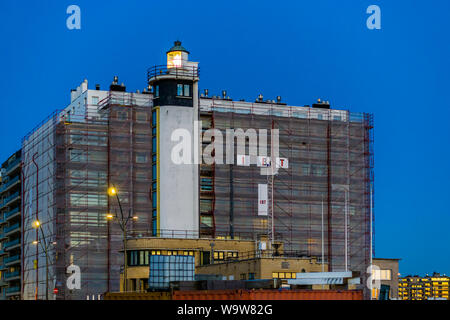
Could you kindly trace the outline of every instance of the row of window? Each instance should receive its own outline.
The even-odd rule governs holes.
[[[145,266],[149,265],[150,256],[155,255],[167,255],[171,256],[171,255],[194,256],[194,251],[190,250],[132,250],[127,252],[128,257],[127,258],[127,264],[130,266]]]
[[[248,273],[248,280],[255,280],[255,273]],[[240,280],[247,280],[247,274],[245,273],[241,273],[240,276]]]
[[[296,272],[273,272],[272,274],[272,278],[275,279],[296,279]]]
[[[234,259],[238,258],[238,252],[234,251],[214,251],[214,260],[216,261],[220,261],[230,259]]]
[[[177,84],[177,96],[191,97],[190,90],[190,85],[188,84]],[[155,88],[155,97],[159,97],[160,94],[159,89],[159,85],[156,85]]]
[[[127,110],[121,110],[117,112],[117,120],[125,121],[129,119],[129,114]],[[136,122],[143,122],[141,123],[147,122],[148,119],[147,114],[148,113],[142,112],[136,112]]]
[[[128,258],[128,266],[144,266],[149,265],[149,257],[153,255],[173,255],[194,256],[194,250],[131,250],[127,252]],[[214,251],[214,261],[222,261],[234,259],[237,259],[239,255],[237,251]],[[204,264],[209,264],[209,252],[207,251],[202,253],[207,255],[204,258]]]

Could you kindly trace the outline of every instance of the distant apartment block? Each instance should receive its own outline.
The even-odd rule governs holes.
[[[401,300],[449,300],[449,290],[450,276],[442,275],[438,273],[434,273],[432,276],[426,275],[425,277],[421,277],[417,275],[413,276],[407,276],[399,279],[398,289],[399,291],[398,295]]]

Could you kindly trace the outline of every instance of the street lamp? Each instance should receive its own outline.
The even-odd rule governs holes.
[[[349,185],[337,184],[332,184],[332,189],[338,190],[340,189],[344,191],[345,193],[345,214],[344,220],[345,220],[344,224],[345,236],[345,271],[348,271],[348,212],[349,192]]]
[[[51,242],[47,244],[43,230],[41,222],[39,220],[35,220],[32,224],[33,228],[37,229],[35,230],[40,230],[42,237],[42,242],[37,240],[35,240],[31,243],[34,245],[40,244],[43,251],[45,255],[46,261],[46,300],[48,300],[48,294],[49,274],[49,263],[48,250],[50,246],[52,243]]]
[[[114,187],[110,187],[108,190],[108,194],[111,196],[117,195],[117,189]]]
[[[120,217],[116,214],[108,213],[106,215],[106,220],[113,220],[117,221],[122,231],[123,235],[124,257],[124,275],[123,284],[124,292],[127,292],[127,234],[127,227],[128,223],[131,219],[137,222],[138,218],[137,216],[132,216],[131,207],[127,217],[124,216],[123,211],[119,197],[117,187],[112,186],[107,190],[108,195],[112,197],[116,197],[119,206],[120,212]]]

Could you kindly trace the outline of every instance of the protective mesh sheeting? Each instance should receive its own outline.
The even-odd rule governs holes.
[[[285,250],[292,250],[322,259],[322,230],[324,235],[324,256],[332,271],[340,271],[345,269],[345,216],[346,192],[338,186],[348,185],[348,269],[354,271],[359,271],[364,278],[370,259],[370,186],[373,180],[372,119],[370,115],[349,113],[346,117],[333,120],[321,120],[310,117],[301,118],[213,111],[209,113],[212,119],[213,127],[221,130],[225,134],[226,128],[257,129],[279,129],[279,157],[289,158],[289,169],[280,169],[273,182],[274,241],[283,241]],[[268,235],[268,218],[263,216],[258,216],[258,184],[268,183],[268,177],[261,175],[260,168],[253,164],[251,166],[223,165],[216,164],[213,168],[214,174],[214,235],[221,237],[251,239],[259,239]],[[269,156],[270,154],[270,133],[267,139]],[[247,140],[246,155],[250,151]],[[322,229],[322,211],[324,221]]]
[[[110,291],[118,291],[120,274],[123,263],[123,234],[116,221],[107,221],[106,213],[121,215],[116,198],[107,196],[107,187],[113,185],[117,188],[124,215],[138,216],[139,220],[129,220],[128,229],[129,236],[148,235],[151,218],[150,190],[151,186],[151,95],[146,98],[148,102],[142,105],[143,95],[139,96],[139,102],[132,94],[111,92],[100,113],[92,117],[71,117],[70,121],[57,113],[48,124],[40,127],[23,141],[25,167],[24,178],[27,183],[24,190],[27,197],[24,224],[25,251],[24,249],[24,299],[45,299],[45,256],[41,249],[29,243],[37,237],[31,223],[36,217],[36,198],[39,202],[39,219],[42,223],[45,236],[52,244],[49,254],[50,298],[63,299],[80,299]],[[66,269],[71,263],[81,268],[81,289],[69,290],[66,285],[67,276]],[[39,189],[36,193],[36,168],[31,159],[35,152],[39,169]],[[52,294],[55,287],[59,289],[57,294]]]

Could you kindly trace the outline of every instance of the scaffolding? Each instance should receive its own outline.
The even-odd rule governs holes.
[[[49,253],[49,294],[56,299],[84,299],[88,296],[102,294],[108,291],[118,291],[120,274],[123,263],[123,236],[118,224],[106,219],[107,213],[120,212],[117,199],[107,196],[108,187],[114,185],[117,189],[125,216],[130,212],[139,219],[130,226],[129,236],[135,237],[148,234],[152,219],[150,198],[151,178],[151,131],[150,127],[152,100],[152,95],[110,91],[107,97],[98,104],[97,111],[78,115],[71,115],[63,110],[54,113],[23,139],[24,171],[24,256],[23,295],[25,299],[41,299],[45,297],[46,285],[45,256],[40,247],[31,243],[40,239],[32,225],[32,221],[39,220],[47,242],[52,244]],[[66,268],[73,264],[81,268],[81,290],[68,290],[66,284]],[[86,106],[86,110],[95,110],[96,106]]]
[[[200,231],[184,230],[155,230],[155,217],[152,212],[152,196],[154,188],[152,141],[152,95],[110,91],[107,97],[96,106],[88,105],[84,114],[71,115],[63,110],[54,112],[22,140],[23,174],[23,291],[24,299],[43,299],[46,290],[45,257],[41,249],[31,243],[40,239],[32,224],[35,219],[40,221],[47,242],[53,244],[50,250],[50,294],[56,299],[84,299],[88,296],[119,290],[120,275],[123,264],[123,235],[118,225],[107,221],[106,213],[119,213],[120,208],[115,198],[107,197],[107,187],[117,187],[124,214],[130,212],[140,219],[133,221],[128,234],[133,238],[157,236],[158,232],[171,232],[174,237],[194,238],[259,240],[268,239],[268,230],[273,230],[272,237],[275,242],[282,242],[285,250],[301,252],[322,262],[322,254],[331,272],[344,270],[348,259],[348,269],[360,272],[364,284],[370,259],[373,176],[373,119],[370,114],[305,107],[295,107],[272,103],[250,103],[219,99],[200,99],[200,116],[204,131],[211,128],[225,130],[230,128],[279,129],[279,157],[289,158],[289,169],[281,169],[273,178],[273,226],[266,216],[258,216],[258,184],[267,183],[269,177],[261,175],[260,168],[254,165],[248,167],[225,164],[201,164],[199,170]],[[72,264],[79,266],[81,271],[81,290],[68,290],[66,284],[66,268]],[[204,139],[203,146],[212,142]]]
[[[323,256],[331,271],[351,270],[360,272],[362,289],[367,277],[366,271],[371,259],[371,231],[373,180],[373,118],[371,114],[319,108],[294,107],[273,103],[259,103],[237,102],[224,99],[214,99],[202,98],[200,107],[202,119],[210,118],[211,127],[223,131],[230,128],[252,129],[266,129],[270,132],[271,127],[279,130],[279,157],[289,158],[289,169],[280,169],[274,177],[268,178],[260,174],[261,168],[256,166],[213,165],[214,204],[212,212],[213,228],[209,233],[237,240],[239,234],[250,234],[255,241],[272,237],[275,242],[282,242],[286,250],[300,251],[321,261]],[[258,216],[258,184],[273,184],[273,194],[269,192],[269,199],[273,195],[273,227],[268,216]]]

